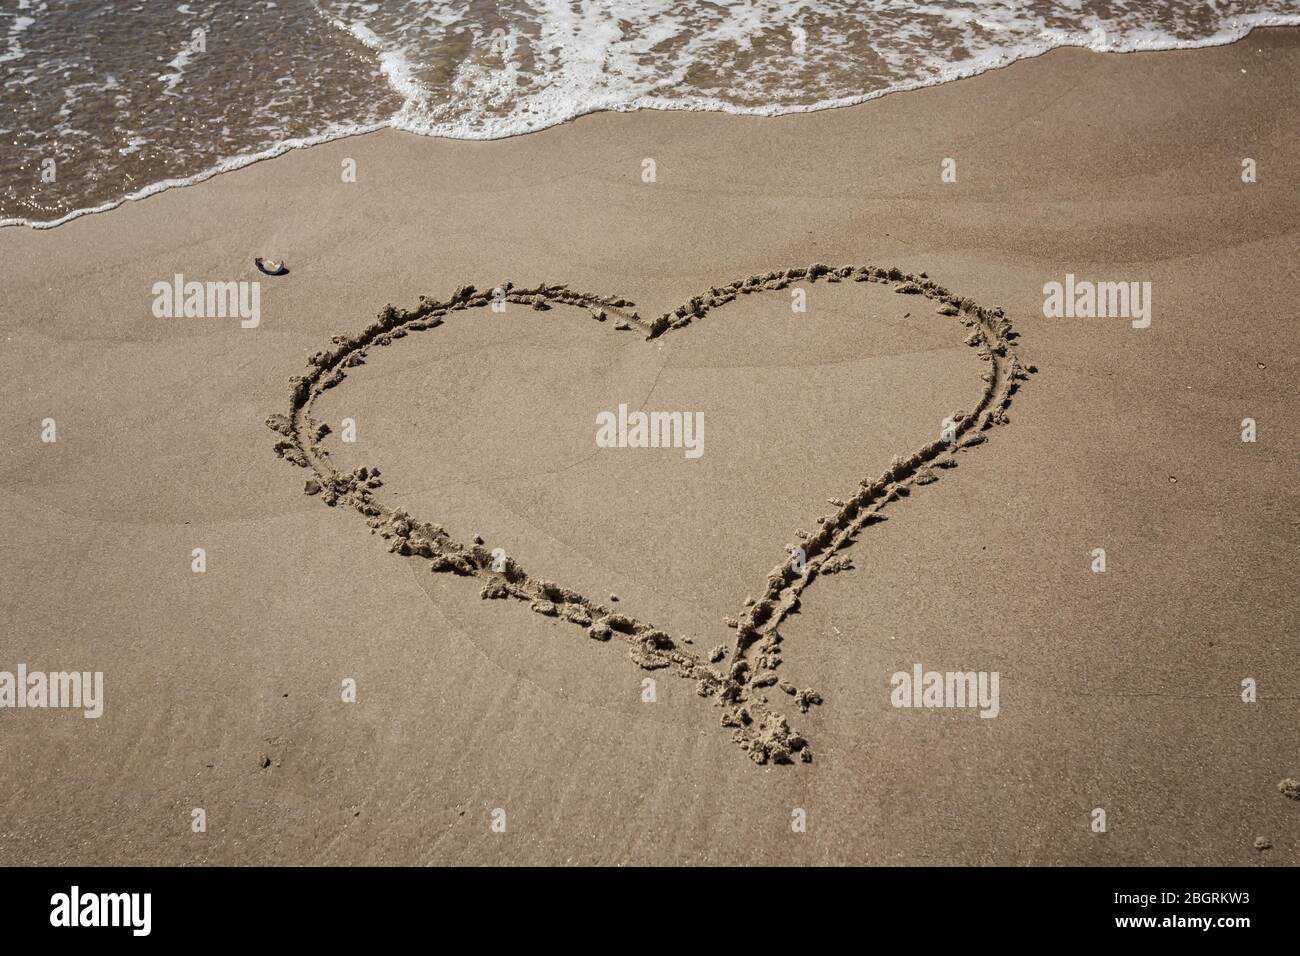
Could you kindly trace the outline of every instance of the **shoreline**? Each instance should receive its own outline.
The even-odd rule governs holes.
[[[722,109],[713,103],[685,104],[651,98],[633,104],[589,107],[539,127],[496,135],[456,136],[426,132],[398,125],[401,111],[381,123],[287,139],[262,152],[228,158],[205,170],[188,176],[162,180],[119,198],[91,207],[73,210],[52,221],[33,221],[22,217],[0,219],[0,228],[23,227],[39,230],[53,229],[86,216],[97,215],[174,189],[197,185],[219,176],[300,150],[388,130],[438,140],[474,142],[493,142],[541,133],[592,115],[647,112],[721,113],[734,116],[775,117],[849,109],[889,96],[950,84],[1000,70],[1062,50],[1082,50],[1105,56],[1192,51],[1230,45],[1248,40],[1257,31],[1280,31],[1300,29],[1300,13],[1290,18],[1274,15],[1260,15],[1237,31],[1199,40],[1169,41],[1149,47],[1134,44],[1126,48],[1098,50],[1083,39],[1091,35],[1076,31],[1074,37],[1000,53],[989,61],[954,70],[933,79],[802,106],[790,106],[773,111],[758,107]]]

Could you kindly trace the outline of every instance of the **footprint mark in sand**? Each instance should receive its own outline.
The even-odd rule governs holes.
[[[1034,369],[1021,364],[1014,349],[1016,334],[1001,309],[988,309],[950,293],[925,276],[866,266],[814,266],[769,272],[713,288],[651,321],[642,320],[625,298],[574,291],[561,284],[517,290],[510,282],[484,292],[465,285],[444,302],[423,297],[413,311],[385,306],[374,323],[356,335],[334,335],[329,348],[310,356],[308,373],[290,378],[289,414],[272,414],[266,423],[283,437],[274,445],[277,455],[311,472],[304,489],[330,506],[348,505],[365,517],[371,529],[389,541],[389,552],[431,559],[431,570],[480,580],[482,598],[526,600],[534,612],[571,621],[602,642],[616,637],[629,645],[630,659],[646,670],[663,669],[695,682],[698,695],[714,698],[723,710],[721,724],[732,729],[732,738],[756,763],[812,761],[812,747],[766,695],[775,686],[802,712],[823,701],[814,690],[798,688],[778,677],[782,641],[778,629],[819,574],[831,574],[851,566],[844,552],[887,505],[938,479],[939,470],[956,466],[957,456],[984,442],[992,427],[1008,423],[1005,413],[1019,384]],[[320,442],[330,429],[311,415],[316,397],[345,380],[347,369],[363,363],[369,347],[389,345],[411,333],[437,328],[454,312],[488,306],[503,300],[545,311],[553,303],[587,308],[599,322],[614,317],[616,329],[644,331],[647,341],[684,328],[741,295],[784,289],[794,281],[872,281],[891,285],[896,293],[918,295],[939,302],[938,315],[952,317],[969,331],[965,340],[989,366],[981,375],[984,386],[972,413],[954,412],[941,437],[906,457],[898,456],[881,476],[862,480],[851,496],[830,502],[834,508],[783,562],[768,573],[760,598],[748,602],[728,624],[735,627],[735,638],[703,657],[649,623],[611,609],[586,596],[530,574],[502,552],[477,539],[468,545],[455,541],[442,526],[418,520],[382,501],[380,469],[361,467],[348,474],[335,469]]]

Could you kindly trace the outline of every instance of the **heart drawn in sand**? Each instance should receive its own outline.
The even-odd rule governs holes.
[[[812,748],[768,698],[769,689],[778,688],[802,713],[823,700],[814,690],[797,688],[777,676],[781,653],[779,627],[820,573],[834,572],[845,564],[843,552],[888,504],[937,479],[939,469],[956,466],[956,456],[984,442],[989,429],[1007,422],[1005,412],[1018,385],[1034,368],[1021,365],[1014,350],[1016,335],[1001,309],[988,309],[950,293],[925,276],[866,266],[814,266],[769,272],[713,288],[651,321],[642,320],[621,297],[574,291],[561,284],[521,289],[507,282],[487,292],[461,286],[446,302],[423,298],[413,311],[386,306],[373,324],[355,335],[335,335],[328,349],[311,355],[307,374],[291,377],[289,411],[270,415],[266,424],[283,437],[274,445],[277,455],[311,472],[304,490],[332,506],[347,505],[366,517],[372,530],[389,540],[390,552],[431,559],[431,569],[477,580],[482,598],[526,600],[535,612],[573,622],[599,641],[617,637],[628,644],[631,660],[646,670],[664,669],[695,682],[699,695],[714,698],[723,709],[721,724],[732,729],[732,738],[757,764],[812,760]],[[730,650],[704,658],[653,625],[614,611],[579,593],[530,574],[490,543],[454,541],[442,526],[416,518],[382,501],[380,469],[361,467],[349,473],[335,469],[320,442],[330,429],[311,415],[316,398],[345,380],[347,369],[363,363],[369,347],[390,345],[411,333],[437,328],[453,313],[506,301],[545,311],[552,303],[588,308],[598,320],[615,319],[615,328],[644,330],[647,341],[683,329],[739,296],[783,289],[795,281],[885,282],[898,293],[918,295],[939,302],[938,315],[953,317],[967,331],[965,340],[988,365],[973,413],[955,412],[941,437],[907,456],[897,456],[882,475],[861,481],[789,558],[768,573],[760,598],[740,610]]]

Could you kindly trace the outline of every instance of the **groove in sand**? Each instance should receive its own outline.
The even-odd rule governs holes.
[[[850,566],[843,552],[888,504],[937,479],[937,470],[957,465],[957,455],[985,441],[988,430],[1007,421],[1005,414],[1020,381],[1035,369],[1021,365],[1014,349],[1016,335],[1001,309],[988,309],[951,294],[925,276],[866,266],[813,266],[768,272],[714,288],[650,322],[640,318],[626,299],[570,290],[562,284],[518,289],[508,282],[486,293],[463,285],[445,303],[423,297],[414,311],[385,306],[374,323],[355,336],[334,335],[329,349],[311,355],[306,375],[291,377],[289,413],[271,415],[266,423],[283,437],[275,446],[276,454],[310,471],[305,490],[331,506],[348,505],[366,517],[372,530],[389,540],[389,552],[431,559],[431,569],[482,580],[481,597],[524,600],[539,614],[562,618],[587,629],[591,638],[605,642],[616,636],[629,645],[630,659],[646,670],[664,669],[696,682],[697,694],[717,700],[725,727],[733,728],[732,738],[756,763],[812,761],[811,745],[769,701],[765,689],[778,686],[802,712],[823,700],[813,689],[800,689],[778,677],[782,641],[777,629],[820,573],[834,573]],[[369,347],[389,345],[410,333],[436,328],[453,312],[490,305],[502,292],[506,301],[546,310],[554,303],[588,308],[598,321],[616,318],[616,329],[644,331],[647,341],[683,328],[741,295],[784,289],[793,281],[872,281],[892,285],[897,293],[918,295],[940,302],[939,315],[953,317],[970,331],[965,341],[989,364],[981,377],[985,385],[972,413],[955,412],[952,441],[935,440],[906,458],[898,456],[881,476],[863,479],[851,497],[831,500],[835,511],[818,519],[821,528],[802,540],[803,561],[793,554],[769,573],[760,599],[747,603],[734,620],[735,638],[703,658],[652,625],[606,607],[574,591],[533,576],[509,558],[498,563],[481,539],[467,546],[452,539],[441,525],[420,521],[384,503],[376,493],[382,485],[378,468],[361,467],[348,474],[335,469],[320,442],[330,428],[311,417],[315,398],[345,380],[347,369],[363,363]]]

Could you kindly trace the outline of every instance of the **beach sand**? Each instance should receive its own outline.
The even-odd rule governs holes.
[[[981,76],[833,111],[773,118],[683,113],[595,114],[540,133],[494,142],[441,141],[385,131],[314,147],[45,231],[1,230],[5,495],[0,507],[0,584],[6,623],[1,669],[103,671],[106,712],[94,721],[68,710],[0,710],[0,864],[478,864],[482,863],[1293,864],[1300,858],[1300,808],[1277,784],[1299,774],[1300,499],[1293,437],[1300,379],[1295,184],[1300,176],[1300,31],[1260,30],[1235,45],[1193,51],[1105,56],[1066,48]],[[645,322],[738,279],[814,264],[896,267],[1007,315],[1021,363],[1036,366],[987,440],[883,511],[844,552],[853,569],[816,577],[782,625],[780,678],[821,696],[805,713],[776,686],[764,694],[804,740],[812,762],[756,763],[721,720],[730,711],[672,666],[648,671],[629,658],[636,645],[480,592],[490,574],[430,573],[428,558],[397,556],[354,509],[302,493],[312,472],[281,460],[267,417],[290,412],[288,380],[336,335],[357,336],[386,304],[415,310],[421,295],[446,303],[460,286],[556,284],[630,301]],[[665,632],[688,662],[738,638],[722,618],[740,616],[793,546],[892,465],[937,439],[945,416],[976,409],[992,362],[962,342],[971,329],[932,298],[849,280],[805,282],[807,312],[793,312],[790,288],[744,295],[656,338],[570,305],[451,310],[441,325],[375,348],[313,407],[338,468],[380,467],[383,501],[469,545],[476,534],[541,579]],[[703,412],[706,450],[595,448],[595,415],[618,408]],[[179,273],[192,280],[261,281],[259,327],[228,318],[155,318],[152,286]],[[1119,318],[1044,318],[1043,285],[1077,278],[1152,283],[1150,328]],[[891,675],[924,669],[1000,673],[1000,713],[891,706]],[[253,257],[285,258],[288,276],[260,276]],[[357,442],[340,441],[341,419],[356,421]],[[45,418],[57,422],[57,442],[39,441]]]

